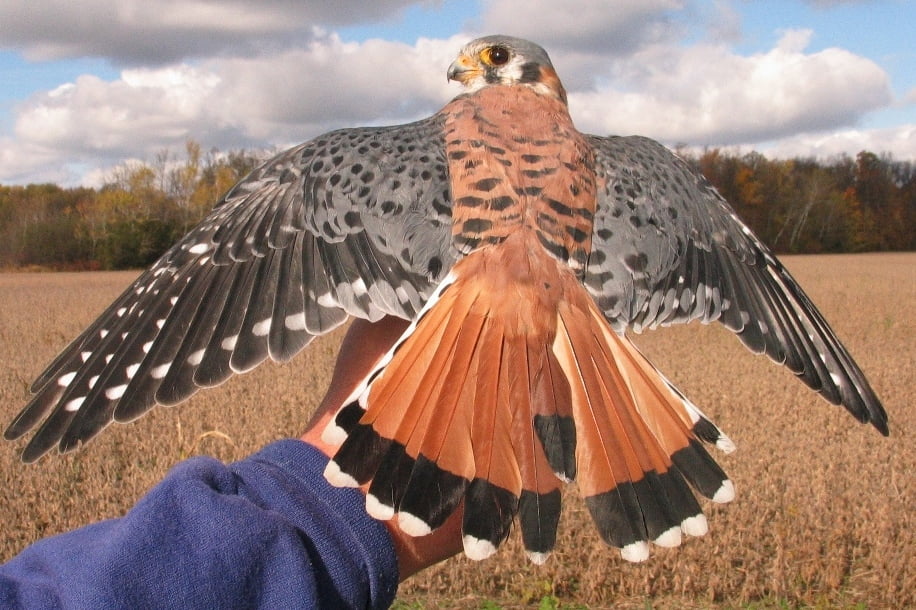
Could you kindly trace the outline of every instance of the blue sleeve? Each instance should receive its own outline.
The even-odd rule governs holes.
[[[276,442],[246,459],[228,466],[211,458],[193,458],[178,465],[122,518],[108,520],[37,542],[0,568],[0,608],[283,608],[306,607],[351,608],[384,608],[392,604],[397,586],[397,562],[390,537],[384,526],[365,514],[363,495],[357,490],[332,488],[321,475],[328,458],[312,447],[295,439]]]

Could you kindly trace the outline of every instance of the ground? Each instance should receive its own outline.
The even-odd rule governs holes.
[[[817,397],[788,372],[746,351],[724,327],[695,325],[647,332],[636,340],[656,364],[737,443],[738,451],[729,456],[712,453],[737,485],[737,500],[723,507],[706,505],[711,532],[676,549],[656,549],[645,564],[629,564],[601,543],[572,487],[568,489],[557,550],[541,568],[527,563],[515,532],[496,556],[480,563],[457,557],[402,584],[399,602],[403,608],[524,607],[724,608],[813,607],[895,608],[916,606],[916,410],[916,314],[916,253],[787,257],[783,260],[825,315],[867,375],[889,412],[891,435],[888,439]],[[6,560],[35,539],[121,513],[178,461],[197,452],[235,460],[276,438],[298,435],[326,387],[340,332],[319,340],[286,366],[265,365],[216,389],[201,392],[180,408],[161,408],[133,424],[112,426],[82,451],[27,466],[18,463],[16,442],[0,446],[0,481],[6,493],[0,508],[0,560]],[[4,426],[27,400],[27,386],[44,365],[109,303],[137,274],[126,273],[0,273],[0,418]]]

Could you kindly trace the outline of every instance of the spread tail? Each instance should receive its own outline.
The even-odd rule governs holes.
[[[325,473],[332,484],[348,486],[368,485],[367,512],[380,519],[395,519],[406,534],[423,535],[440,526],[464,499],[463,537],[466,555],[477,560],[490,556],[507,536],[512,522],[517,515],[524,545],[531,561],[543,562],[554,546],[561,505],[560,484],[575,480],[603,539],[633,562],[648,557],[648,541],[665,547],[680,544],[682,534],[703,535],[708,525],[690,488],[720,503],[734,496],[732,485],[698,440],[711,442],[728,452],[732,443],[649,363],[626,337],[617,336],[574,276],[560,274],[557,301],[546,304],[519,288],[519,301],[507,304],[505,286],[495,287],[470,256],[456,264],[419,316],[339,411],[323,434],[325,441],[340,446]]]

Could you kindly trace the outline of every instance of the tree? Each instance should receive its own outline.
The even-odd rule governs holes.
[[[133,268],[146,267],[209,212],[226,191],[260,162],[259,155],[241,150],[224,154],[214,148],[204,154],[198,142],[188,140],[182,161],[165,151],[157,154],[154,163],[133,163],[120,166],[101,189],[64,189],[56,185],[0,186],[0,266],[40,265],[55,268]],[[679,154],[702,171],[748,225],[766,243],[779,252],[825,252],[916,249],[916,164],[863,151],[854,158],[842,156],[823,162],[810,159],[772,160],[757,152],[735,155],[713,148],[694,158],[681,149]]]

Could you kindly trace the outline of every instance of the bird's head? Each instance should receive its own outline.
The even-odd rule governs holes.
[[[548,94],[566,102],[566,93],[557,75],[545,50],[538,45],[529,41],[505,35],[493,35],[474,40],[463,47],[458,56],[449,67],[447,74],[448,79],[458,81],[470,92],[494,85],[521,85],[530,87],[543,94]]]

